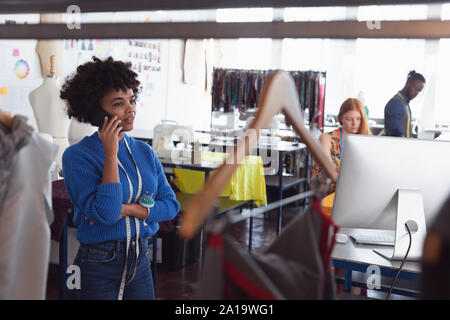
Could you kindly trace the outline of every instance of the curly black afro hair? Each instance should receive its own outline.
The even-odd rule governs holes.
[[[67,111],[69,118],[73,117],[81,122],[92,123],[93,117],[101,106],[101,101],[105,94],[113,89],[117,90],[121,89],[124,90],[131,89],[136,99],[140,91],[140,83],[137,79],[137,74],[131,70],[131,62],[115,61],[111,56],[103,61],[93,55],[93,60],[78,66],[76,72],[68,77],[65,81],[60,92],[60,98],[67,101]]]

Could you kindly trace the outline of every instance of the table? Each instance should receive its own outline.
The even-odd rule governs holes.
[[[272,154],[273,152],[278,153],[278,167],[276,175],[270,175],[266,176],[266,185],[272,187],[278,187],[278,195],[279,200],[283,200],[283,192],[300,184],[304,184],[304,191],[306,191],[308,187],[309,168],[308,161],[306,161],[305,168],[305,177],[296,177],[283,175],[283,168],[284,160],[287,154],[302,150],[306,150],[306,145],[302,143],[280,143],[276,146],[266,145],[258,145],[258,155],[263,150],[268,151]],[[278,210],[277,231],[277,235],[279,235],[281,231],[282,219],[282,212],[283,208],[281,205]]]
[[[160,158],[159,160],[164,168],[175,168],[186,169],[205,172],[205,183],[209,176],[210,172],[219,168],[222,164],[222,163],[213,162],[209,162],[203,161],[199,164],[193,164],[189,161],[190,162],[182,162],[178,163],[173,161],[170,159]]]
[[[239,210],[249,207],[253,205],[253,200],[230,200],[229,198],[221,197],[217,198],[218,205],[216,217],[222,216],[232,211]],[[177,200],[180,205],[180,212],[184,211],[192,197],[194,197],[194,195],[178,192],[176,194]],[[251,216],[250,219],[249,238],[248,247],[249,251],[251,251],[252,243],[252,231],[253,219]]]
[[[209,176],[210,172],[220,167],[223,163],[213,162],[209,162],[203,161],[199,164],[185,163],[176,163],[168,159],[163,158],[159,160],[164,168],[175,168],[186,169],[205,172],[205,184]],[[218,197],[219,204],[218,215],[222,215],[234,210],[252,206],[253,201],[249,200],[238,201]],[[179,192],[175,194],[177,195],[177,199],[180,204],[180,211],[183,211],[189,200],[194,196]],[[253,218],[250,218],[249,243],[249,251],[251,251],[252,242],[251,240],[252,236],[252,232]]]
[[[265,174],[266,186],[278,188],[278,200],[283,200],[283,192],[300,184],[304,184],[306,192],[309,182],[309,160],[306,161],[305,170],[305,177],[297,177],[283,174],[283,170],[284,160],[287,154],[302,150],[307,150],[305,143],[281,141],[276,144],[263,144],[259,143],[256,147],[251,150],[250,154],[254,154],[259,155],[263,152],[271,157],[273,153],[277,153],[279,155],[276,159],[279,165],[275,169],[276,173],[272,175]],[[232,142],[225,142],[217,141],[210,144],[210,148],[223,150],[223,148],[234,148],[235,144]],[[277,221],[277,235],[279,235],[281,231],[283,209],[281,205],[278,210]]]
[[[349,238],[345,244],[341,243],[336,243],[332,255],[332,263],[334,267],[345,269],[344,288],[344,292],[350,292],[352,284],[359,286],[366,287],[366,283],[354,283],[352,280],[352,272],[355,271],[366,273],[369,266],[379,266],[382,276],[390,277],[394,278],[401,264],[401,261],[390,261],[373,252],[373,249],[387,248],[385,246],[357,245]],[[419,283],[420,280],[421,268],[420,262],[406,261],[403,266],[398,279],[402,279]],[[393,289],[391,293],[395,293],[418,298],[420,294],[407,290]],[[359,231],[362,229],[340,228],[338,232],[348,235],[355,231]],[[384,231],[380,230],[370,230],[369,232],[376,234]],[[389,287],[382,287],[382,291],[389,291]],[[368,232],[367,229],[363,231]]]

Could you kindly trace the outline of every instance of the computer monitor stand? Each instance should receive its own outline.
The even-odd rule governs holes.
[[[420,190],[398,189],[396,194],[397,200],[397,210],[395,240],[395,244],[393,249],[374,249],[375,252],[389,260],[403,260],[407,252],[410,240],[405,224],[408,223],[411,233],[412,240],[410,249],[406,260],[417,261],[421,259],[423,243],[426,235],[426,227],[422,193]]]

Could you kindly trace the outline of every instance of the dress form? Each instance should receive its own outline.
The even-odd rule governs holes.
[[[33,109],[39,132],[49,134],[53,137],[53,142],[59,146],[56,162],[58,173],[62,168],[62,155],[64,151],[69,145],[67,137],[70,121],[66,112],[66,105],[59,96],[60,92],[60,88],[55,77],[55,69],[54,56],[51,56],[51,67],[49,75],[44,80],[41,86],[31,92],[29,96],[30,103]]]
[[[99,129],[87,123],[82,123],[78,121],[74,118],[72,118],[70,123],[69,130],[69,134],[68,138],[70,145],[74,144],[78,142],[86,136],[92,135],[92,134]]]
[[[50,58],[53,54],[56,58],[54,62],[55,66],[55,77],[60,78],[63,74],[64,67],[63,62],[63,44],[62,40],[42,40],[42,39],[37,42],[36,51],[40,58],[40,62],[42,74],[42,77],[45,78],[48,76],[48,71],[51,67],[51,62]],[[48,13],[44,14],[40,14],[40,23],[43,24],[58,23],[62,23],[62,14],[58,13]]]

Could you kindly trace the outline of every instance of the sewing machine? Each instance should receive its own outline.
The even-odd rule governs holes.
[[[176,121],[166,120],[162,120],[160,124],[156,125],[153,132],[153,138],[152,147],[159,159],[169,159],[174,162],[178,161],[191,161],[192,153],[192,147],[191,143],[193,142],[194,134],[193,128],[189,126],[184,126],[178,125]],[[177,146],[174,145],[178,142]]]

